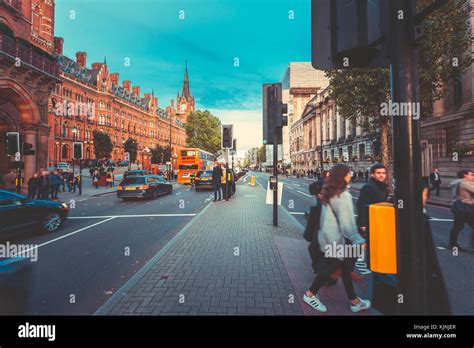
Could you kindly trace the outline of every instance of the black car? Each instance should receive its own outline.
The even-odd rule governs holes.
[[[29,227],[37,227],[46,232],[55,232],[67,218],[69,211],[69,207],[66,203],[41,200],[33,200],[19,194],[4,190],[0,190],[0,234],[7,232],[19,230],[24,230]]]
[[[123,178],[126,178],[132,176],[144,176],[148,174],[148,171],[144,170],[128,170],[130,171],[125,171],[123,175]]]
[[[213,189],[212,176],[212,170],[206,170],[204,171],[198,171],[198,172],[194,180],[195,186],[195,190],[198,191],[202,189]]]
[[[164,180],[163,176],[155,175],[141,175],[139,176],[131,176],[124,178],[118,187],[117,192],[117,197],[122,199],[133,198],[156,198],[160,195],[172,193],[172,185]]]

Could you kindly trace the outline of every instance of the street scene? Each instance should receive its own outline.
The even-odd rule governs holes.
[[[182,0],[130,1],[0,0],[0,316],[358,316],[474,316],[474,55],[474,0],[360,1],[301,0],[254,1]]]

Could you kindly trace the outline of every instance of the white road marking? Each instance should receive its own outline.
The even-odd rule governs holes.
[[[148,217],[185,217],[196,216],[196,214],[192,213],[187,214],[183,213],[184,214],[147,214],[125,215],[119,215],[97,216],[86,216],[68,217],[68,219],[98,219],[105,218],[103,219],[118,218],[127,218]]]
[[[178,193],[175,194],[178,195],[182,194],[182,192],[178,192]]]
[[[309,197],[313,197],[312,196],[308,194],[297,190],[297,192]]]
[[[47,245],[59,240],[66,238],[70,236],[81,232],[88,229],[109,221],[113,219],[115,219],[115,217],[109,217],[105,220],[103,220],[93,224],[80,229],[49,241],[36,246],[36,247],[21,252],[21,254],[26,253],[31,250]]]
[[[300,212],[288,212],[292,215],[303,215],[306,213]]]
[[[256,195],[244,195],[244,197],[256,197]]]
[[[447,219],[437,218],[431,217],[429,221],[433,221],[448,222],[452,222],[455,220],[451,219]]]

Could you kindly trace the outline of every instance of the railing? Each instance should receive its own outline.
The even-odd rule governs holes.
[[[0,0],[0,4],[5,4],[11,7],[12,7],[18,11],[21,11],[21,0]]]
[[[9,36],[0,30],[0,53],[3,53],[9,56],[13,59],[19,58],[22,65],[26,64],[31,66],[42,72],[55,77],[59,77],[59,70],[58,66],[53,58],[35,51],[32,46],[28,46]],[[5,0],[0,0],[1,2]]]

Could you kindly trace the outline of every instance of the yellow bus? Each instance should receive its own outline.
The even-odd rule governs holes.
[[[211,153],[205,151],[198,148],[186,148],[178,151],[178,180],[177,178],[179,184],[189,184],[191,181],[191,174],[197,174],[198,171],[203,170],[212,170],[214,157]]]

